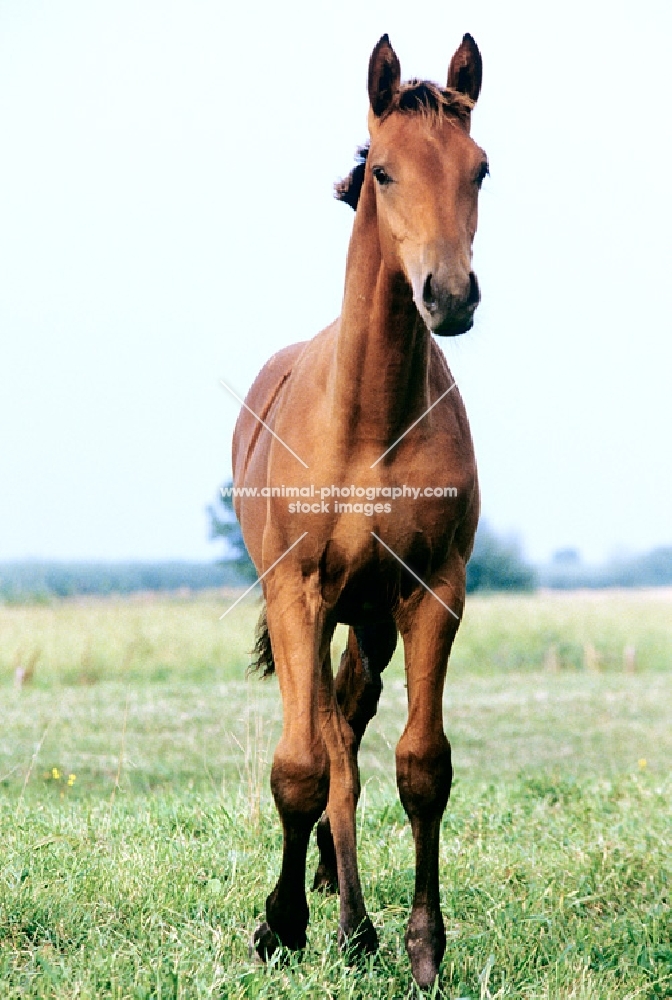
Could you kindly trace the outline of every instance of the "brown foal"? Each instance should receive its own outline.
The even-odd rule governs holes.
[[[466,568],[478,519],[479,499],[475,459],[464,406],[443,356],[430,334],[453,336],[469,330],[481,295],[471,265],[479,188],[488,168],[485,154],[470,136],[470,116],[481,87],[481,58],[474,40],[466,34],[450,63],[446,88],[418,80],[401,84],[398,58],[385,35],[372,51],[368,75],[370,143],[350,176],[336,190],[356,210],[347,263],[342,316],[310,341],[283,349],[266,364],[251,388],[236,428],[233,447],[235,486],[265,488],[266,496],[237,498],[236,507],[247,546],[262,579],[266,608],[257,648],[266,671],[276,670],[283,702],[283,731],[272,762],[271,785],[284,832],[280,878],[266,902],[266,918],[253,937],[257,954],[266,959],[279,944],[295,950],[304,946],[309,915],[305,889],[306,851],[316,822],[320,859],[314,885],[340,892],[339,941],[355,951],[376,949],[377,935],[365,908],[357,865],[355,814],[360,788],[357,754],[364,730],[376,711],[385,668],[402,633],[408,692],[408,720],[396,750],[397,785],[414,836],[416,860],[415,893],[405,940],[414,977],[422,988],[434,982],[446,946],[439,894],[439,832],[452,781],[451,751],[443,727],[442,696],[449,655],[463,609]],[[368,491],[377,503],[289,503],[278,487],[288,484],[307,495],[317,483]],[[329,644],[338,622],[350,625],[348,643],[334,679]],[[422,492],[382,503],[400,483]],[[452,495],[424,495],[425,488],[450,485]]]

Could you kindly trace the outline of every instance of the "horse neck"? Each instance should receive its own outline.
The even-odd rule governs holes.
[[[388,447],[428,406],[429,335],[413,301],[411,288],[403,275],[391,273],[382,260],[375,207],[375,193],[370,182],[363,187],[355,219],[347,259],[344,299],[336,351],[333,378],[333,419],[348,447],[365,441],[377,447]]]

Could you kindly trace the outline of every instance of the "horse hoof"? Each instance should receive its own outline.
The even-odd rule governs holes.
[[[411,968],[413,977],[418,987],[422,990],[430,989],[434,984],[438,975],[438,969],[432,960],[430,956],[415,956],[411,955]]]
[[[405,937],[406,949],[410,959],[413,978],[421,989],[427,989],[431,987],[439,974],[439,969],[445,950],[445,932],[442,919],[434,921],[421,914],[412,914]]]
[[[434,983],[438,974],[439,966],[434,957],[426,946],[423,945],[417,948],[407,946],[408,953],[410,958],[412,974],[415,981],[420,989],[429,989]],[[416,943],[420,946],[420,941]]]
[[[280,942],[275,934],[271,929],[268,923],[264,921],[259,926],[254,933],[249,946],[249,953],[251,958],[260,963],[264,963],[268,961],[279,946]]]
[[[339,924],[338,936],[339,948],[353,957],[375,953],[378,949],[379,945],[377,933],[368,915],[354,932],[347,933]]]
[[[327,866],[320,863],[316,871],[312,887],[312,891],[319,891],[328,894],[338,894],[338,883],[336,875]]]

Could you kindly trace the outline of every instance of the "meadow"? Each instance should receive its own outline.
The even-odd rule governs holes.
[[[391,998],[417,996],[402,941],[414,884],[412,841],[394,781],[394,747],[405,722],[404,672],[400,646],[385,676],[380,710],[366,735],[360,756],[363,787],[358,823],[362,877],[367,904],[382,943],[379,955],[351,966],[336,946],[338,901],[310,893],[309,944],[302,956],[280,955],[266,968],[249,961],[248,942],[279,869],[281,834],[268,786],[270,762],[282,719],[277,681],[245,676],[259,606],[252,594],[222,621],[218,620],[236,595],[222,591],[193,596],[139,595],[0,606],[0,997],[81,998]],[[455,781],[442,832],[441,881],[448,945],[436,996],[477,1000],[500,998],[598,1000],[672,997],[671,845],[672,673],[672,590],[471,597],[451,661],[445,697],[446,729],[452,744]],[[333,644],[335,663],[344,642],[341,632]]]

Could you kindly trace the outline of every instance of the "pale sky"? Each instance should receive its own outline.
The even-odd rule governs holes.
[[[474,259],[483,297],[472,332],[442,344],[467,406],[478,457],[485,515],[496,530],[517,535],[530,559],[544,560],[557,548],[576,545],[589,560],[672,542],[672,396],[670,127],[672,11],[668,2],[543,4],[528,2],[320,3],[127,2],[0,0],[0,559],[213,559],[220,550],[208,540],[205,508],[230,472],[230,441],[238,407],[218,383],[223,378],[243,395],[267,357],[282,346],[311,336],[339,314],[352,211],[332,198],[332,182],[350,171],[355,147],[366,139],[366,74],[370,51],[382,33],[388,31],[404,75],[445,81],[448,63],[465,30],[474,34],[484,61],[483,90],[473,117],[473,135],[489,154],[491,173],[483,187]]]

